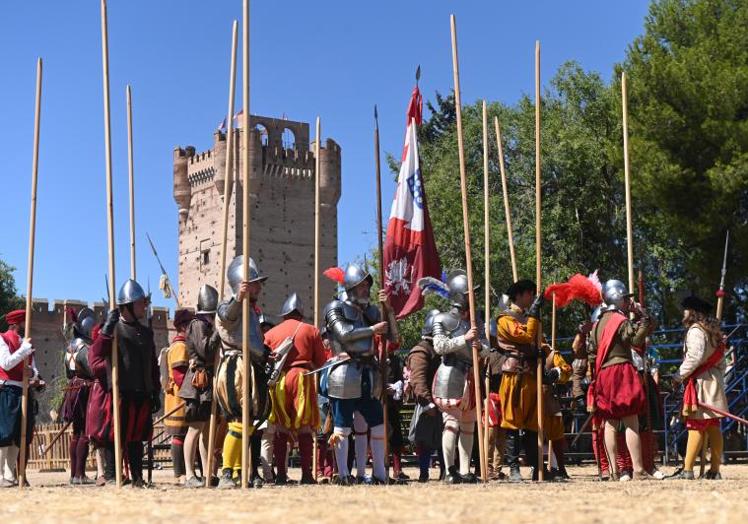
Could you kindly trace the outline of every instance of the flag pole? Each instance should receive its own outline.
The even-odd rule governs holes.
[[[41,107],[43,64],[42,59],[38,57],[37,64],[35,108],[32,167],[28,254],[24,337],[30,339],[32,326],[33,286],[33,277],[35,245],[37,189]],[[29,362],[33,360],[27,357],[23,359],[20,443],[20,456],[18,482],[20,490],[25,487],[26,479],[27,437],[29,386],[29,375],[28,370]]]
[[[484,327],[486,340],[490,342],[490,320],[491,316],[490,297],[490,215],[489,188],[489,168],[488,164],[489,146],[489,138],[487,108],[486,100],[482,101],[483,147],[483,176],[484,210]],[[484,482],[488,481],[488,475],[489,417],[488,413],[490,390],[489,367],[486,364],[485,383],[484,430],[484,439],[483,448],[486,455],[483,461],[481,475]]]
[[[466,260],[466,270],[468,285],[469,310],[471,329],[476,329],[475,306],[475,297],[473,281],[472,263],[467,192],[467,180],[463,137],[462,122],[458,56],[456,26],[455,16],[450,14],[452,53],[453,75],[454,82],[459,163],[465,252]],[[480,381],[478,347],[479,342],[475,340],[472,346],[473,377],[474,381],[475,405],[479,445],[480,469],[482,477],[485,470],[485,455],[483,433],[483,426],[480,422],[482,418],[482,409],[480,389]]]
[[[508,191],[508,187],[506,174],[502,140],[498,117],[495,117],[494,121],[496,136],[501,177],[503,199],[508,240],[513,282],[519,281],[518,275],[517,264],[513,239],[513,231]]]
[[[136,271],[135,211],[134,174],[133,145],[132,116],[132,100],[131,87],[128,83],[126,87],[127,127],[128,141],[128,158],[129,192],[129,208],[130,230],[130,245],[131,279],[137,280]]]
[[[236,67],[238,36],[238,21],[234,20],[232,26],[232,36],[230,68],[229,94],[227,124],[226,149],[226,158],[224,182],[221,262],[219,276],[219,296],[223,301],[225,291],[228,233],[229,213],[232,187],[234,182],[234,135],[233,120],[235,99]],[[208,433],[208,452],[205,479],[205,487],[209,487],[213,473],[216,430],[218,414],[216,389],[217,383],[217,372],[220,362],[220,351],[216,351],[213,368],[214,372],[214,387],[211,402],[211,408]]]
[[[536,232],[536,279],[538,292],[542,292],[542,243],[541,194],[541,107],[540,88],[540,42],[536,40],[535,55],[535,139],[536,144],[535,159],[535,198]],[[542,380],[544,365],[544,359],[541,351],[538,358],[536,375],[537,411],[538,432],[537,449],[538,479],[543,482],[545,469],[543,448],[544,440],[544,418],[543,414],[544,404],[543,400]],[[542,345],[542,326],[538,324],[537,345],[539,350]]]
[[[111,143],[110,105],[109,92],[109,64],[107,10],[106,0],[101,0],[102,67],[103,81],[105,156],[108,239],[109,277],[108,287],[109,291],[110,309],[116,309],[115,268],[114,217],[112,175]],[[122,488],[122,459],[119,378],[119,358],[118,343],[115,330],[112,339],[111,362],[111,378],[114,444],[115,452],[115,462],[116,488]]]
[[[380,147],[378,117],[376,104],[374,108],[375,126],[374,138],[375,154],[376,188],[377,237],[378,253],[379,277],[379,286],[380,290],[385,290],[383,247],[381,176]],[[387,342],[384,336],[380,336],[380,349],[379,353],[380,363],[380,370],[383,385],[382,389],[381,398],[383,413],[384,439],[385,469],[389,479],[389,428],[387,394],[387,380],[388,376],[387,359]],[[386,312],[383,304],[380,304],[380,314],[383,321],[386,317]],[[415,122],[410,122],[409,125],[415,125]]]
[[[629,292],[633,292],[635,282],[634,278],[633,255],[633,237],[632,214],[630,175],[629,150],[628,145],[628,123],[626,75],[624,70],[621,74],[622,104],[623,138],[624,170],[625,192],[626,222],[627,240],[627,263]]]
[[[250,277],[249,259],[250,255],[250,164],[249,151],[250,119],[249,22],[249,0],[243,0],[243,25],[242,29],[243,43],[242,70],[243,82],[243,135],[242,167],[243,197],[242,203],[243,237],[242,245],[243,251],[243,281],[249,281]],[[250,311],[248,296],[242,301],[242,362],[243,366],[242,387],[242,446],[241,461],[242,469],[241,476],[242,490],[249,487],[251,453],[249,449],[250,441],[249,429],[250,405],[251,395],[249,390],[251,369],[249,347]],[[251,381],[254,388],[255,381]]]
[[[314,222],[314,325],[318,330],[320,327],[320,295],[319,291],[320,283],[320,213],[321,209],[320,192],[320,179],[321,161],[320,157],[321,141],[321,123],[319,115],[315,124],[315,199]],[[312,459],[313,475],[316,482],[318,477],[318,442],[317,433],[313,441],[313,455]],[[315,394],[318,390],[318,377],[314,376],[314,382]]]

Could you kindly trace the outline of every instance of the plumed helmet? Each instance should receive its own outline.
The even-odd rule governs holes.
[[[623,310],[627,299],[633,295],[627,292],[625,284],[619,280],[611,279],[604,283],[602,291],[603,299],[607,310]]]
[[[344,275],[343,287],[347,291],[349,291],[365,280],[369,281],[370,286],[373,285],[373,278],[371,274],[356,264],[349,264],[346,269]]]
[[[431,309],[426,315],[422,329],[421,333],[422,337],[426,337],[431,336],[433,332],[433,328],[434,320],[440,312],[438,309]]]
[[[239,255],[232,260],[227,271],[227,278],[234,295],[238,294],[239,288],[243,278],[243,255]],[[254,260],[250,256],[249,261],[249,282],[264,282],[268,277],[260,274],[260,273]]]
[[[146,294],[140,284],[136,281],[132,279],[128,279],[121,287],[117,295],[117,305],[119,306],[133,303],[142,299],[146,299]]]
[[[279,316],[284,317],[296,311],[298,313],[302,316],[304,315],[303,305],[301,300],[297,293],[293,291],[287,298],[284,302],[280,311]]]
[[[469,289],[467,275],[465,271],[461,270],[455,270],[450,273],[447,278],[447,286],[449,290],[449,294],[448,297],[453,306],[457,307],[462,310],[464,310],[468,307],[469,297],[468,299]]]
[[[197,314],[211,314],[216,312],[218,303],[218,291],[213,287],[207,284],[203,284],[198,293]]]
[[[77,314],[77,319],[74,328],[74,333],[76,337],[79,337],[90,341],[93,328],[97,323],[94,311],[87,307],[83,307]]]

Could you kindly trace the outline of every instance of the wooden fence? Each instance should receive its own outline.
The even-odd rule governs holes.
[[[29,458],[26,467],[31,470],[50,471],[57,471],[68,470],[70,466],[70,455],[69,450],[72,437],[72,426],[68,427],[61,437],[53,444],[51,449],[44,455],[44,451],[52,440],[64,427],[64,423],[41,424],[35,427],[32,443],[29,449]],[[160,463],[172,461],[169,449],[169,436],[165,434],[163,424],[159,424],[154,429],[154,462]],[[90,452],[86,468],[95,469],[95,462],[94,453]]]

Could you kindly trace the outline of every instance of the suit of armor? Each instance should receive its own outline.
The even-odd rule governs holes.
[[[445,464],[448,470],[447,481],[452,483],[467,482],[475,482],[476,478],[470,471],[470,461],[472,453],[476,418],[474,388],[472,372],[472,345],[464,337],[470,329],[470,324],[463,317],[465,303],[454,301],[452,308],[447,312],[441,313],[434,319],[433,334],[434,351],[443,358],[434,378],[433,392],[434,402],[441,411],[444,424],[444,431],[442,435],[442,446]],[[481,341],[481,355],[487,355],[489,348],[487,341]],[[459,474],[455,465],[455,451],[459,446],[460,462]]]
[[[384,421],[381,401],[382,379],[378,369],[379,364],[375,356],[377,348],[373,326],[381,321],[378,309],[366,301],[350,299],[350,291],[365,281],[371,283],[372,277],[358,266],[348,265],[345,284],[347,294],[345,300],[334,300],[326,306],[324,311],[327,332],[331,338],[334,355],[348,354],[350,359],[330,369],[327,374],[327,395],[330,399],[333,414],[335,451],[341,482],[346,483],[351,482],[347,465],[348,439],[354,426],[356,430],[356,449],[358,477],[363,479],[367,444],[366,437],[367,425],[370,429],[373,464],[373,481],[383,483],[387,481],[384,465]]]

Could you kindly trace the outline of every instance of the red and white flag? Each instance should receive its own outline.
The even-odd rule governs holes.
[[[402,318],[422,308],[423,298],[417,283],[419,279],[428,276],[440,278],[441,274],[440,264],[428,211],[418,151],[417,127],[422,121],[422,99],[417,85],[413,91],[407,113],[407,125],[401,166],[397,186],[388,224],[383,255],[384,263],[385,287],[398,319]]]

